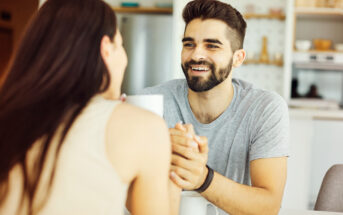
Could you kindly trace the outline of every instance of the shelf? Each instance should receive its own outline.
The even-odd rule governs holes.
[[[296,50],[296,49],[292,52],[297,53],[301,53],[316,54],[343,54],[343,51],[331,50],[310,50],[306,51]]]
[[[295,9],[295,11],[296,15],[300,17],[310,17],[308,18],[315,17],[342,17],[343,19],[343,9],[337,8],[309,8],[299,7]]]
[[[296,69],[313,70],[317,70],[332,71],[343,71],[343,64],[334,63],[316,62],[296,62],[295,61],[294,66]]]
[[[272,19],[285,20],[285,17],[287,17],[283,14],[258,14],[248,13],[243,15],[245,19]]]
[[[255,60],[257,61],[251,60],[246,60],[242,63],[245,65],[269,65],[283,67],[283,63],[281,62],[275,62],[263,63],[259,61]]]
[[[167,8],[147,7],[113,7],[113,10],[118,13],[129,13],[148,14],[172,14],[173,10],[172,8]],[[245,19],[274,19],[285,20],[285,15],[283,14],[260,14],[248,13],[243,15]]]
[[[145,7],[113,7],[113,10],[117,13],[127,13],[144,14],[172,14],[173,10],[172,8],[163,8],[149,7],[151,8]]]

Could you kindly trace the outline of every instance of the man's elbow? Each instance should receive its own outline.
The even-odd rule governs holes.
[[[280,209],[282,198],[282,194],[269,191],[265,190],[267,191],[264,196],[265,200],[264,198],[263,204],[262,202],[260,202],[258,209],[254,211],[254,215],[278,215]]]
[[[260,214],[269,215],[278,215],[279,211],[281,206],[282,196],[274,194],[275,195],[271,194],[269,197],[269,200],[266,205],[266,210],[262,213]]]

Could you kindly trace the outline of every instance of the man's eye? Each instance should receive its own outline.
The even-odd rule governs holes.
[[[213,48],[220,48],[218,46],[209,44],[208,46],[207,44],[207,47],[212,49]]]
[[[184,47],[194,47],[194,44],[190,43],[186,43],[185,42]]]

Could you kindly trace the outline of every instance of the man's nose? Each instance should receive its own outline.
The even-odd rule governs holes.
[[[197,46],[192,54],[192,59],[196,61],[198,61],[206,59],[206,53],[204,49],[203,48],[198,46],[198,48]]]

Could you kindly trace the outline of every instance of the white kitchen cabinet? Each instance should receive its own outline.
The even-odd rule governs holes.
[[[288,165],[288,177],[282,207],[296,209],[313,209],[321,184],[323,178],[327,170],[333,165],[337,163],[343,163],[343,111],[322,111],[300,110],[291,109],[290,112],[290,142],[291,154]]]
[[[288,169],[287,180],[282,205],[283,208],[301,209],[307,209],[309,198],[308,194],[310,189],[309,185],[311,172],[311,144],[313,137],[313,123],[311,117],[291,117],[290,122],[290,144],[291,154],[288,161]]]
[[[310,207],[313,207],[323,178],[327,170],[333,165],[339,163],[343,163],[343,120],[335,120],[317,119],[313,119],[313,125],[314,137],[311,146],[311,161],[310,190]]]

